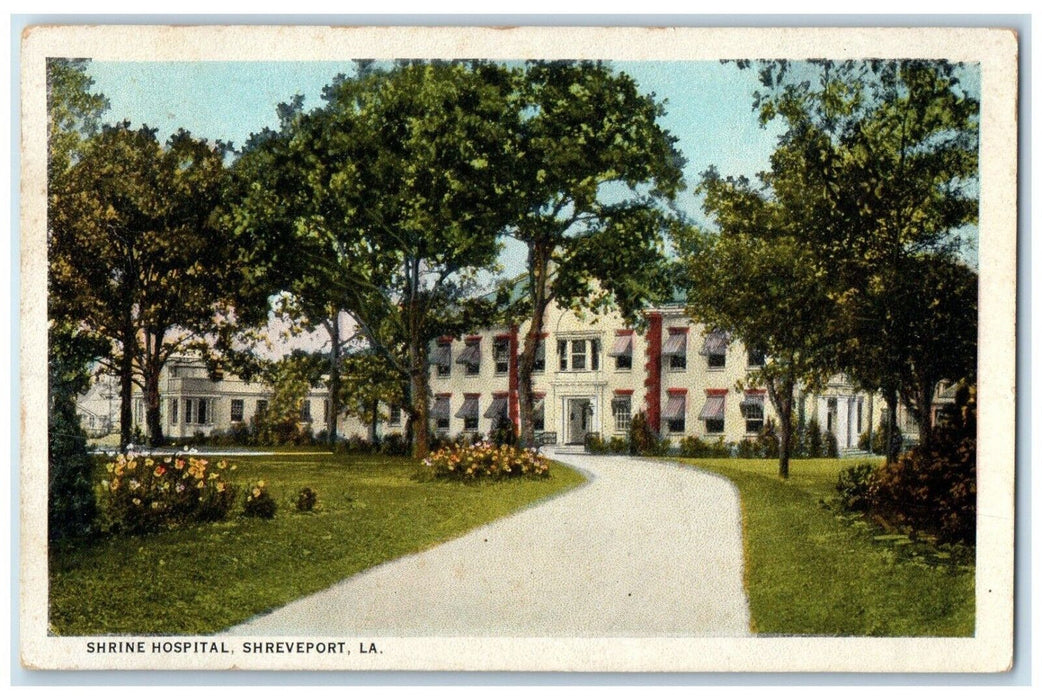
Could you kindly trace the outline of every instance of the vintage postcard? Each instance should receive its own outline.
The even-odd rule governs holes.
[[[570,28],[564,27],[29,26],[21,46],[21,405],[20,658],[25,669],[247,670],[1005,672],[1013,662],[1016,225],[1018,38],[1012,30],[976,28]]]

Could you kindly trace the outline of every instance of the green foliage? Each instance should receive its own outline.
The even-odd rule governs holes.
[[[973,545],[976,535],[976,399],[972,392],[962,391],[957,402],[957,411],[948,424],[937,427],[927,444],[917,446],[898,460],[879,468],[873,475],[868,492],[869,507],[872,513],[884,519],[896,528],[935,535],[941,542],[958,542]]]
[[[269,520],[274,518],[277,510],[277,504],[274,498],[270,494],[265,480],[258,480],[246,489],[243,511],[245,517],[265,519]]]
[[[51,322],[48,331],[48,381],[49,387],[48,436],[48,536],[53,541],[69,537],[85,536],[94,533],[96,508],[92,478],[93,465],[86,448],[87,440],[76,411],[76,396],[87,389],[89,382],[87,363],[105,351],[92,338],[71,330],[68,326]]]
[[[219,234],[213,217],[225,189],[224,145],[209,143],[180,130],[162,145],[151,128],[132,129],[127,122],[105,127],[82,144],[78,158],[65,170],[54,175],[49,184],[48,213],[49,315],[82,326],[111,345],[103,358],[108,369],[121,376],[121,404],[129,403],[131,382],[137,380],[143,387],[150,442],[160,444],[163,438],[159,410],[159,374],[172,353],[204,348],[203,338],[215,332],[230,312],[229,299],[236,287],[240,266],[221,264],[233,258],[230,237]],[[122,442],[129,440],[129,405],[121,406]]]
[[[295,503],[296,509],[300,512],[311,512],[316,509],[317,501],[317,494],[309,487],[303,487],[299,492]]]
[[[130,453],[118,455],[116,460],[105,465],[106,477],[98,484],[105,530],[130,534],[153,533],[162,529],[191,523],[219,521],[225,518],[234,501],[236,488],[228,482],[229,473],[238,468],[223,459],[212,465],[207,459],[190,456],[173,455],[160,458]]]
[[[498,447],[502,446],[513,447],[517,446],[518,442],[517,435],[513,422],[504,416],[496,419],[489,437],[492,443]]]
[[[431,454],[423,463],[425,467],[436,478],[465,481],[471,481],[483,479],[498,479],[514,477],[532,477],[545,478],[550,476],[548,459],[534,450],[528,450],[504,445],[498,447],[489,443],[478,443],[473,445],[462,445],[443,448]]]
[[[679,441],[679,452],[680,456],[690,458],[703,458],[707,457],[718,458],[724,458],[733,456],[729,445],[725,443],[722,437],[712,442],[708,442],[697,437],[693,436],[686,436]]]
[[[640,411],[632,417],[629,432],[629,441],[630,455],[648,455],[655,454],[659,451],[660,443],[659,437],[651,428],[644,411]]]
[[[302,421],[302,407],[309,394],[312,385],[317,381],[321,366],[319,358],[298,352],[285,357],[269,366],[265,372],[265,380],[271,390],[271,396],[266,409],[254,415],[253,426],[259,444],[270,445],[294,445],[309,444],[312,440],[310,425]]]
[[[867,510],[869,503],[869,490],[870,478],[875,468],[872,463],[861,463],[840,471],[837,482],[836,487],[842,507],[848,510],[857,511]]]

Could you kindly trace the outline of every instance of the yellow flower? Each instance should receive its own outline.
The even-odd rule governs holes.
[[[252,493],[254,497],[259,497],[261,493],[260,489],[255,487],[252,489]]]
[[[261,480],[257,482],[257,486],[261,488],[264,488],[266,484],[265,483],[263,480]]]
[[[201,489],[205,486],[205,482],[203,481],[199,481],[196,485],[197,488]]]

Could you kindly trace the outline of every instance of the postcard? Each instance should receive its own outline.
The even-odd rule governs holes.
[[[1001,28],[746,28],[171,26],[29,26],[21,43],[21,272],[20,659],[27,670],[619,671],[648,672],[1008,672],[1013,661],[1018,36]]]

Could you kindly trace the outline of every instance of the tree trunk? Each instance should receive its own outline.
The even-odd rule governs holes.
[[[146,330],[145,335],[145,359],[143,364],[145,413],[149,447],[158,447],[164,445],[164,439],[160,408],[160,375],[162,367],[160,353],[165,333],[156,333]]]
[[[795,381],[786,378],[782,380],[768,380],[766,383],[768,394],[778,416],[779,422],[778,428],[779,434],[779,477],[786,480],[789,476],[789,468],[792,444],[792,417],[794,402]]]
[[[337,440],[337,422],[341,407],[340,401],[341,383],[340,371],[341,367],[341,355],[340,332],[339,311],[335,310],[332,316],[331,323],[326,326],[331,340],[328,387],[329,391],[329,413],[327,417],[327,440],[330,445],[335,445]]]
[[[542,248],[530,245],[529,251],[530,278],[532,302],[532,315],[522,351],[518,360],[518,389],[520,428],[520,445],[525,448],[535,447],[534,424],[534,398],[532,378],[536,356],[542,337],[546,309],[549,305],[547,289],[548,256],[542,254]]]
[[[146,371],[144,396],[149,447],[158,447],[164,444],[164,439],[160,409],[159,370],[153,366],[149,366]]]
[[[897,426],[896,418],[897,404],[897,391],[893,389],[886,389],[883,393],[885,402],[887,407],[887,420],[885,428],[885,442],[886,464],[889,465],[893,462],[893,444]]]
[[[412,424],[413,436],[413,456],[418,459],[425,459],[429,453],[429,371],[427,367],[427,356],[426,347],[416,338],[411,338],[409,350],[410,364],[410,393],[412,398],[413,416]]]
[[[918,376],[910,395],[905,396],[905,402],[912,411],[917,423],[919,445],[928,446],[932,441],[932,430],[933,426],[931,413],[933,397],[936,385],[936,381],[926,376]]]
[[[122,450],[126,450],[132,439],[133,429],[132,425],[133,419],[132,403],[133,399],[133,354],[136,343],[136,336],[133,327],[128,326],[123,329],[122,336],[122,356],[120,362],[120,444]]]

